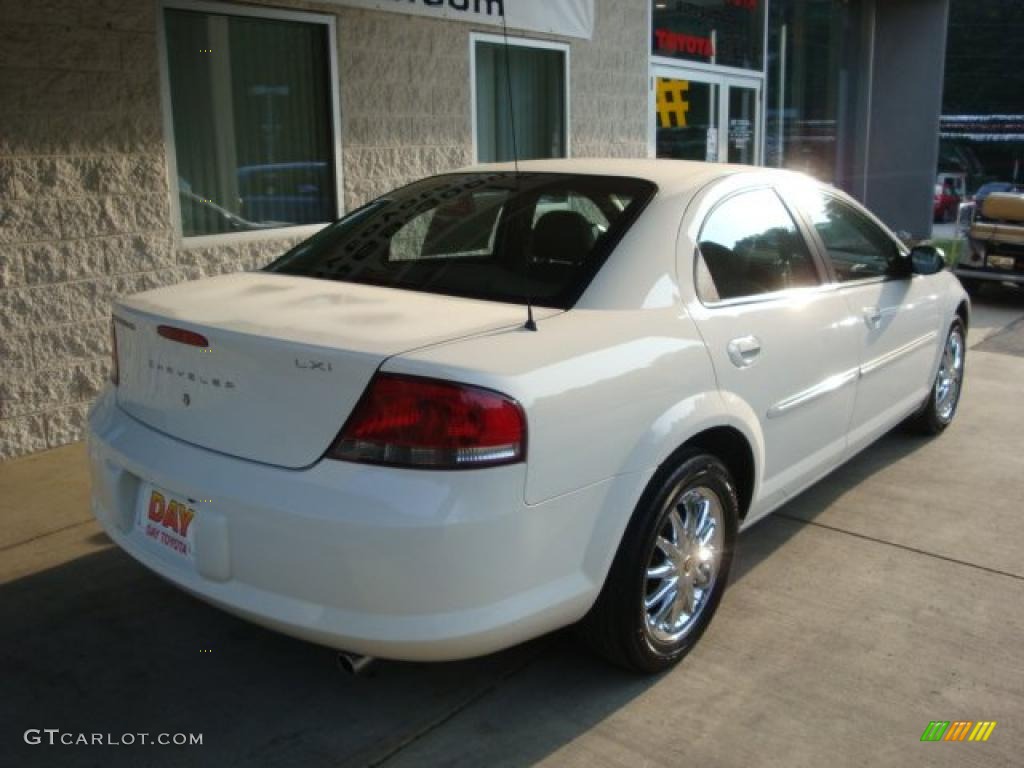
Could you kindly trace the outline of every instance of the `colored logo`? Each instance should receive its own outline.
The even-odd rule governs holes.
[[[996,725],[996,721],[931,721],[923,732],[920,741],[925,742],[950,741],[976,741],[980,742],[987,741],[991,735]]]
[[[689,104],[687,100],[687,93],[689,89],[689,81],[667,78],[657,78],[656,105],[659,128],[682,127],[687,127],[687,113],[689,109]]]

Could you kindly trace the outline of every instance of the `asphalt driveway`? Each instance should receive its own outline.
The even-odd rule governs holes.
[[[930,441],[895,432],[743,536],[732,584],[707,635],[680,666],[662,677],[644,679],[621,673],[575,647],[570,632],[559,633],[494,656],[466,662],[435,665],[380,663],[367,677],[352,679],[336,671],[331,652],[238,621],[171,588],[113,547],[89,515],[84,449],[77,445],[0,464],[0,765],[278,765],[329,766],[521,765],[622,766],[1020,765],[1024,742],[1024,417],[1024,294],[992,291],[976,303],[967,381],[958,419],[941,439]],[[31,728],[77,733],[203,733],[202,746],[26,746],[22,734]],[[997,721],[987,743],[920,743],[921,734],[931,720]]]

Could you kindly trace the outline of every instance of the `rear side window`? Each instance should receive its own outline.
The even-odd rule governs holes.
[[[469,173],[438,176],[399,189],[358,210],[304,242],[267,267],[266,271],[490,300],[568,308],[572,306],[657,189],[651,182],[632,178],[548,173]]]
[[[703,225],[698,241],[697,290],[701,300],[708,302],[747,297],[818,284],[820,279],[812,257],[792,218],[774,191],[768,188],[735,194],[716,207]]]

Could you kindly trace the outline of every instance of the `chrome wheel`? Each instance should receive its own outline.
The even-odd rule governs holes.
[[[964,369],[964,338],[960,327],[955,327],[950,333],[946,344],[935,384],[935,399],[936,416],[944,423],[951,422],[958,402]]]
[[[683,491],[674,501],[657,536],[647,568],[644,604],[646,629],[652,638],[666,644],[676,643],[693,629],[709,600],[718,577],[722,558],[724,530],[722,502],[718,495],[705,485]]]

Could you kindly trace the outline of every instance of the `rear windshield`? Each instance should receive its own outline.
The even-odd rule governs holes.
[[[271,272],[498,301],[568,308],[575,303],[613,248],[657,190],[652,182],[631,178],[549,173],[469,173],[435,176],[394,191],[357,210],[303,242],[264,269]]]

